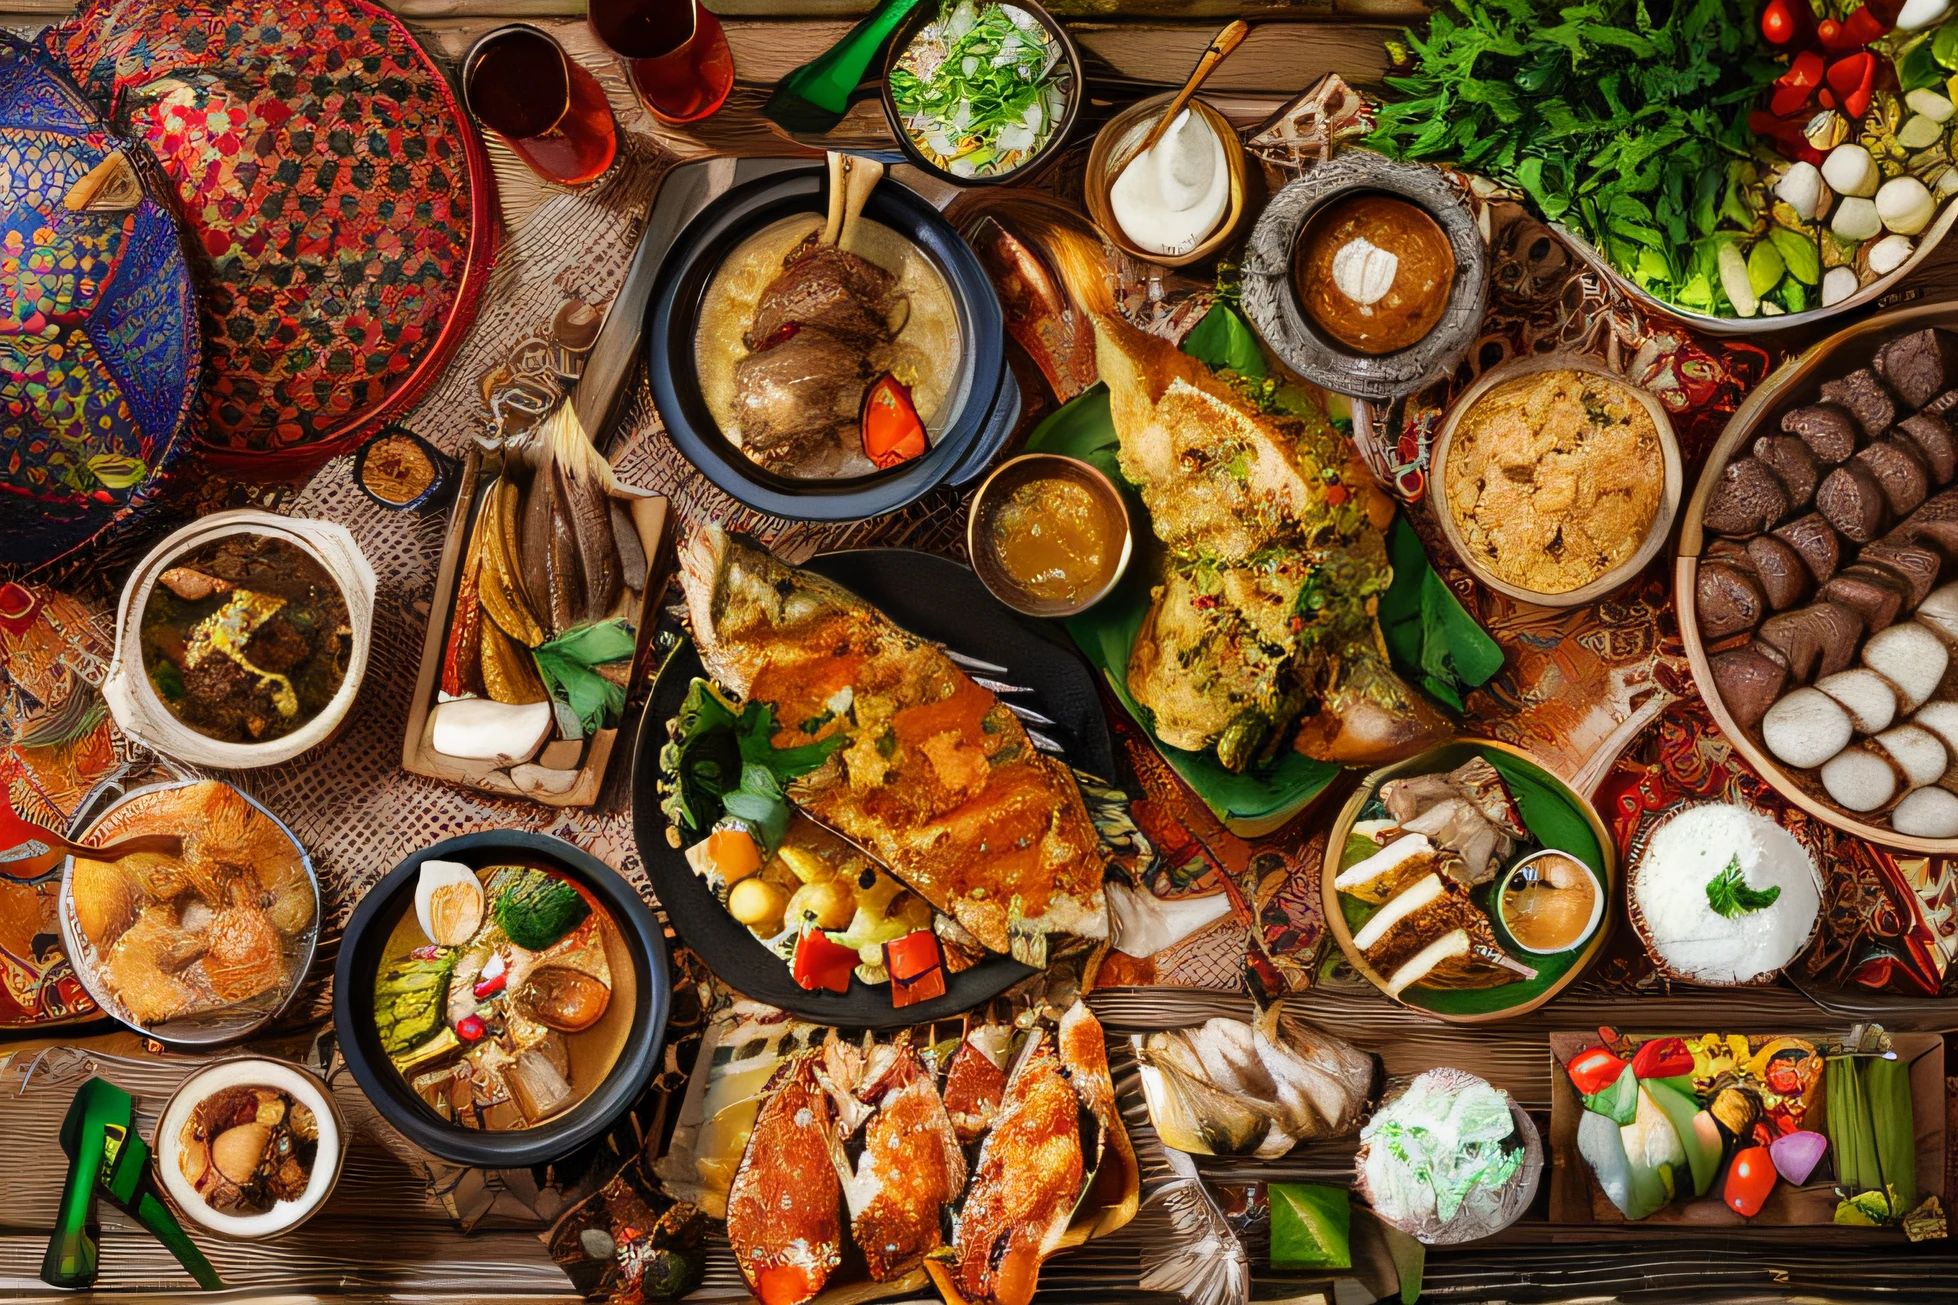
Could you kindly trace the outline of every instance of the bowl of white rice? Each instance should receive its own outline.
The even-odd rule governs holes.
[[[1708,802],[1681,807],[1644,830],[1632,846],[1627,884],[1628,913],[1649,957],[1664,976],[1677,981],[1716,987],[1768,985],[1809,946],[1820,924],[1823,879],[1814,855],[1795,835],[1761,812],[1734,803]]]

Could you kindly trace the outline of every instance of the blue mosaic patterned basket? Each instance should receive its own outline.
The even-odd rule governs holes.
[[[200,371],[200,340],[191,278],[173,214],[152,196],[141,147],[108,134],[93,108],[51,63],[27,45],[0,32],[0,537],[0,575],[24,573],[77,547],[145,507],[191,441],[187,427]]]

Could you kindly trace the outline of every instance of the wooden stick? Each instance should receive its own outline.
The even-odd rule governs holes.
[[[1245,20],[1234,20],[1220,31],[1203,53],[1186,83],[1151,130],[1136,155],[1152,149],[1201,85],[1228,54],[1232,52],[1248,33],[1249,27]]]

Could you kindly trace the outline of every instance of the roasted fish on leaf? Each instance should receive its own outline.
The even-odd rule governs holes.
[[[1017,718],[989,692],[960,671],[939,647],[903,630],[850,591],[708,525],[683,549],[683,584],[695,640],[704,665],[723,686],[774,711],[778,749],[842,736],[849,744],[792,786],[789,795],[805,812],[862,847],[985,946],[1037,966],[1045,963],[1046,935],[1057,931],[1094,939],[1106,936],[1103,852],[1075,781],[1065,764],[1037,752]]]
[[[804,1052],[779,1069],[756,1119],[727,1198],[726,1232],[745,1281],[762,1305],[799,1305],[816,1297],[842,1262],[842,1190],[838,1172],[841,1155],[833,1102],[818,1080],[816,1054]]]
[[[1097,367],[1109,390],[1123,476],[1137,486],[1165,548],[1160,581],[1130,657],[1129,691],[1151,713],[1158,740],[1191,751],[1215,746],[1220,763],[1238,771],[1271,754],[1301,711],[1309,715],[1293,746],[1316,759],[1351,765],[1374,764],[1417,753],[1447,733],[1444,719],[1385,664],[1373,608],[1392,578],[1382,535],[1393,509],[1348,441],[1308,402],[1294,401],[1283,409],[1254,402],[1168,341],[1133,327],[1116,312],[1099,243],[1075,228],[1037,222],[1064,280],[1095,324]]]

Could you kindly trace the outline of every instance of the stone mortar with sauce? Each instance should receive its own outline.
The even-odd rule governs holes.
[[[1329,204],[1304,224],[1292,263],[1300,302],[1309,318],[1342,346],[1370,356],[1391,353],[1413,346],[1435,328],[1447,307],[1457,265],[1449,240],[1435,219],[1416,204],[1391,194],[1362,192]]]
[[[975,570],[991,592],[1018,612],[1045,617],[1070,616],[1091,607],[1112,589],[1125,571],[1133,546],[1127,511],[1112,483],[1090,464],[1059,455],[1034,453],[1010,460],[994,472],[975,497],[968,525],[968,546]]]

